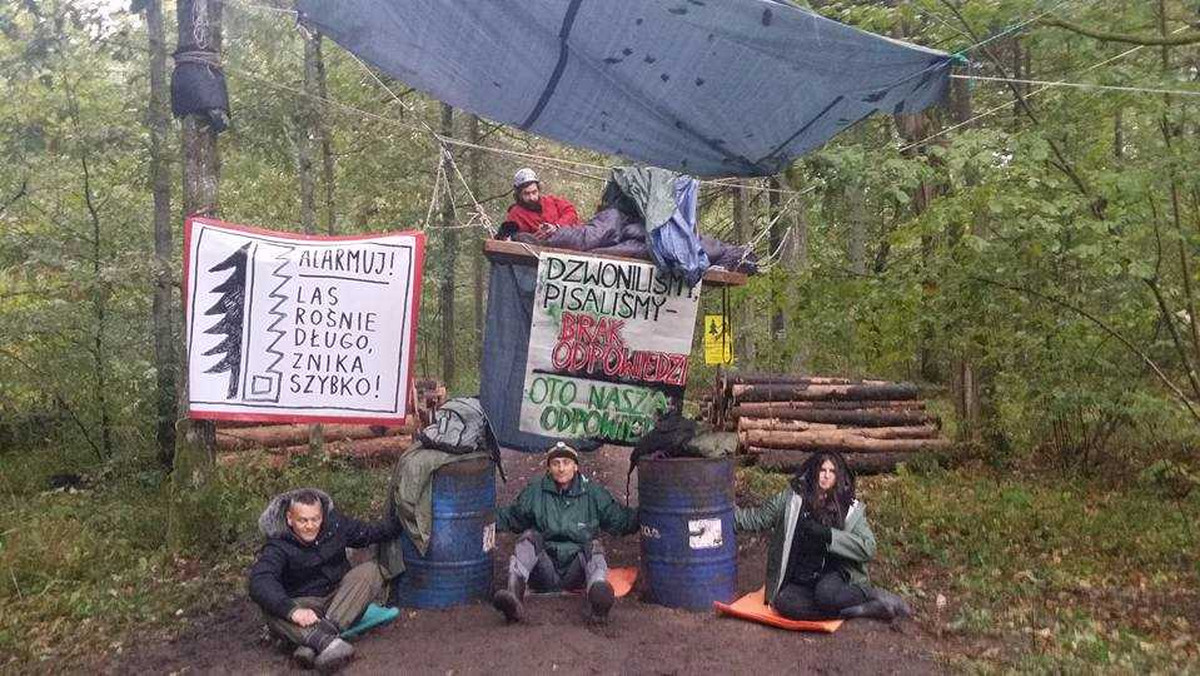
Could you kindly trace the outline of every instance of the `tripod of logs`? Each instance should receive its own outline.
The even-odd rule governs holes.
[[[402,425],[390,426],[355,424],[326,424],[322,426],[323,450],[327,457],[344,459],[359,466],[376,466],[389,464],[412,445],[415,432],[429,422],[433,411],[443,404],[447,396],[445,386],[434,380],[418,379],[415,384],[415,414],[408,415]],[[247,462],[260,462],[277,468],[286,465],[291,457],[310,453],[310,424],[273,424],[257,422],[218,421],[216,435],[217,463],[225,465]]]
[[[740,450],[761,467],[790,471],[800,466],[813,452],[839,451],[853,470],[861,474],[887,473],[916,453],[944,449],[950,442],[940,437],[940,418],[927,412],[916,385],[886,381],[809,376],[728,373],[718,375],[715,389],[701,400],[703,412],[716,428],[738,432]]]

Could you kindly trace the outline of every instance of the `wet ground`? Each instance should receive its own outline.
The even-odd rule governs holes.
[[[580,597],[536,597],[529,600],[527,623],[508,626],[489,605],[481,604],[440,611],[404,611],[398,620],[355,640],[356,658],[343,673],[481,674],[486,673],[651,673],[655,674],[730,673],[776,674],[783,673],[932,673],[946,670],[932,656],[931,639],[910,624],[895,626],[869,620],[850,621],[832,636],[790,632],[723,617],[710,612],[685,612],[639,602],[636,590],[616,603],[608,625],[594,626],[586,622]],[[258,609],[243,598],[198,621],[172,640],[144,645],[97,668],[106,673],[272,673],[299,672],[287,653],[267,639]],[[606,447],[582,461],[584,471],[610,488],[617,499],[624,499],[628,450]],[[738,593],[753,591],[764,582],[766,535],[739,538]],[[529,479],[543,472],[540,456],[506,452],[503,462],[510,481],[497,487],[501,503],[511,500]],[[606,539],[610,566],[636,566],[639,548],[638,535]],[[498,537],[497,581],[514,541],[512,534]]]

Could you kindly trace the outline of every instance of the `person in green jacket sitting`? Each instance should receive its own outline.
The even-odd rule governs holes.
[[[579,473],[579,454],[573,447],[559,441],[546,453],[547,473],[539,479],[530,481],[511,505],[497,510],[497,529],[521,534],[510,560],[507,587],[494,594],[493,604],[509,622],[519,622],[524,616],[523,602],[527,586],[536,591],[583,590],[593,620],[604,621],[614,602],[614,591],[606,578],[608,569],[603,548],[598,539],[600,529],[615,536],[636,533],[638,522],[636,510],[623,506],[602,486]]]
[[[865,504],[855,498],[855,476],[841,455],[835,452],[814,453],[799,468],[788,487],[757,508],[738,508],[735,513],[735,525],[740,532],[773,529],[768,553],[765,589],[765,601],[786,618],[804,620],[861,617],[888,619],[911,614],[907,605],[898,597],[870,585],[866,566],[876,553],[876,541],[865,516]]]

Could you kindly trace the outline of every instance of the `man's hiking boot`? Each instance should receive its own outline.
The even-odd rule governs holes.
[[[520,622],[523,617],[523,605],[510,590],[504,589],[497,592],[493,598],[493,606],[503,614],[507,622],[512,623]]]
[[[586,596],[592,620],[598,623],[603,623],[607,621],[608,614],[615,601],[615,595],[612,585],[604,580],[592,583],[588,588]]]
[[[293,659],[303,668],[310,669],[314,666],[316,655],[316,651],[311,647],[302,645],[296,648],[292,654]]]
[[[507,588],[497,591],[493,598],[493,606],[503,614],[507,622],[514,623],[522,621],[524,616],[523,601],[525,593],[526,581],[522,576],[510,572]]]
[[[315,668],[324,673],[331,673],[341,668],[353,657],[354,649],[350,644],[340,638],[335,638],[317,655],[314,661]]]

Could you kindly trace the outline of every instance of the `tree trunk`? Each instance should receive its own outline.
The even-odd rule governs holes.
[[[317,33],[304,34],[304,56],[303,60],[304,90],[307,95],[301,99],[296,116],[297,165],[300,194],[300,219],[304,232],[311,235],[317,233],[317,203],[314,152],[321,144],[322,132],[320,121],[320,110],[314,98],[320,95],[318,60],[320,37]],[[314,424],[309,427],[309,447],[314,455],[320,454],[325,443],[321,424]]]
[[[152,317],[156,376],[156,423],[155,432],[159,464],[169,470],[173,462],[177,411],[175,384],[177,366],[175,344],[173,288],[174,276],[172,263],[173,245],[170,210],[170,167],[168,131],[170,110],[166,63],[167,49],[161,0],[146,0],[145,13],[150,53],[150,93],[147,118],[150,136],[149,178],[152,187],[155,272]]]
[[[302,444],[310,438],[310,426],[294,424],[284,424],[245,428],[228,429],[217,428],[217,445],[219,450],[232,451],[259,448],[278,448]],[[323,426],[323,433],[330,441],[411,435],[414,431],[414,425],[393,426],[389,427],[357,424],[332,424]]]
[[[456,376],[455,367],[456,346],[454,300],[455,290],[457,250],[457,232],[454,228],[454,204],[453,193],[448,188],[443,200],[441,221],[442,225],[443,262],[442,277],[440,281],[441,343],[443,363],[442,376],[448,388],[453,388]],[[454,132],[453,117],[453,108],[447,104],[441,104],[441,134],[446,137],[452,137]],[[448,173],[447,161],[443,154],[442,163]]]
[[[902,410],[921,411],[926,410],[926,402],[918,400],[902,400],[898,401],[882,400],[860,401],[783,401],[761,402],[741,402],[737,406],[743,416],[754,416],[756,411],[766,411],[782,409],[798,410],[803,409],[842,410],[865,412],[881,412],[893,410]]]
[[[770,243],[770,253],[782,255],[781,249],[785,235],[786,224],[782,214],[781,193],[782,183],[777,176],[765,180],[768,188],[768,217],[770,225],[769,239]],[[773,341],[782,340],[785,327],[781,293],[777,284],[773,283],[771,287],[771,334]]]
[[[850,237],[848,248],[848,255],[852,272],[858,275],[866,275],[866,259],[867,221],[863,191],[861,185],[856,185],[849,188],[846,197],[849,203]]]
[[[894,471],[897,464],[911,459],[914,454],[906,452],[847,452],[842,454],[849,468],[858,475],[865,475],[887,473]],[[756,456],[758,466],[763,468],[792,472],[802,466],[813,454],[809,452],[795,450],[765,449],[752,448],[747,450]]]
[[[920,410],[885,410],[871,409],[857,410],[835,409],[796,409],[785,407],[763,409],[745,410],[740,406],[734,406],[731,411],[731,418],[750,417],[772,418],[864,427],[885,427],[939,424],[938,418]]]
[[[335,181],[335,161],[332,138],[332,134],[325,122],[323,107],[315,106],[314,121],[320,143],[322,166],[321,178],[324,190],[323,203],[324,208],[323,217],[325,232],[330,235],[336,235]],[[317,96],[322,100],[328,100],[326,71],[323,56],[321,35],[315,34],[311,43]],[[306,43],[306,60],[308,56]]]
[[[949,442],[943,439],[907,438],[895,439],[887,438],[883,439],[873,438],[843,430],[780,431],[752,429],[738,433],[739,441],[744,447],[789,449],[816,452],[820,451],[891,452],[909,452],[931,450],[948,446]]]
[[[92,305],[94,322],[92,352],[94,368],[94,394],[100,417],[100,434],[103,454],[107,459],[112,456],[111,422],[108,410],[107,393],[108,392],[105,336],[107,323],[107,307],[108,285],[102,280],[102,235],[101,220],[93,197],[88,159],[88,151],[84,149],[81,156],[84,200],[92,225],[92,236],[91,245],[93,278]],[[73,113],[76,117],[75,122],[79,125],[78,112],[73,103]]]
[[[478,364],[482,364],[482,356],[485,313],[485,261],[483,253],[483,246],[490,234],[482,227],[477,230],[477,245],[472,253],[473,288],[476,359]],[[475,195],[484,194],[484,165],[486,158],[482,149],[476,148],[469,154],[468,179],[471,189]],[[476,146],[482,145],[483,139],[479,117],[472,115],[469,119],[469,138],[471,143]]]
[[[910,400],[918,398],[919,392],[917,386],[906,383],[889,383],[872,382],[861,384],[758,384],[734,385],[730,388],[734,402],[801,401],[834,400],[866,401],[871,400]]]
[[[753,304],[743,299],[738,323],[739,327],[740,341],[736,336],[734,345],[735,353],[735,359],[740,362],[742,368],[750,368],[754,361],[754,347],[750,329],[754,316]],[[734,242],[747,246],[752,238],[752,229],[749,217],[748,199],[747,190],[740,179],[733,191],[733,224]]]
[[[201,516],[194,503],[209,480],[215,461],[215,425],[210,421],[192,421],[184,416],[176,426],[176,446],[168,520],[168,545],[173,552],[182,550],[200,529],[213,530],[217,524],[198,521]],[[182,207],[184,215],[197,214],[216,215],[218,210],[220,164],[216,132],[205,119],[195,115],[188,115],[181,121],[181,147],[183,163]],[[178,38],[179,51],[210,49],[219,56],[221,51],[221,18],[222,4],[217,0],[177,0]],[[180,370],[181,414],[187,413],[187,368]]]

